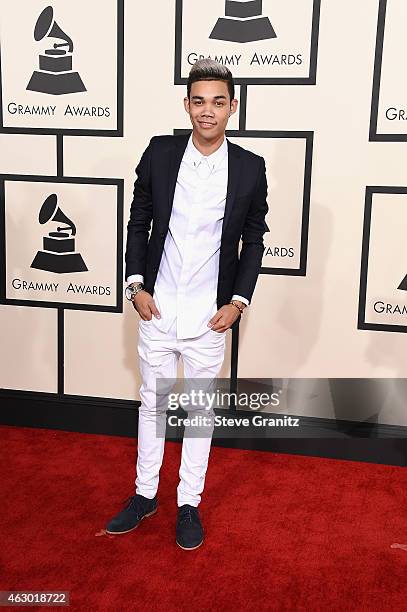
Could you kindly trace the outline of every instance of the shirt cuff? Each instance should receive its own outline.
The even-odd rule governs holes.
[[[127,283],[130,284],[134,282],[140,282],[144,284],[144,279],[143,275],[137,274],[135,275],[130,275],[127,279]]]
[[[248,306],[250,302],[246,298],[239,295],[233,295],[232,298],[232,300],[237,300],[242,302]]]

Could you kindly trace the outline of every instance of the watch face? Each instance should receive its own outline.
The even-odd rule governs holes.
[[[143,288],[143,284],[142,283],[138,283],[136,284],[132,284],[127,286],[125,290],[125,296],[128,298],[126,299],[132,300],[132,297],[137,293],[136,289]]]

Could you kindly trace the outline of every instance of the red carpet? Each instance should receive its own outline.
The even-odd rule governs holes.
[[[24,428],[0,427],[2,477],[0,486],[2,527],[0,590],[70,590],[71,610],[102,611],[207,611],[232,608],[237,611],[387,611],[407,608],[407,550],[391,544],[407,544],[407,473],[404,468],[309,457],[213,448],[200,510],[206,534],[204,545],[196,551],[182,551],[175,543],[176,498],[180,445],[167,442],[161,477],[158,513],[129,534],[110,538],[95,536],[133,491],[135,443],[132,439]]]

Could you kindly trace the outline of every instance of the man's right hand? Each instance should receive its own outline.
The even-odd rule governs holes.
[[[136,294],[132,299],[133,305],[139,314],[142,320],[151,320],[154,314],[159,319],[161,316],[157,308],[153,298],[150,293],[143,289]]]

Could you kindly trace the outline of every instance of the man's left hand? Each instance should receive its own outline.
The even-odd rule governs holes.
[[[209,321],[208,326],[214,331],[220,332],[224,332],[231,327],[234,322],[236,321],[240,314],[239,310],[232,304],[224,304],[217,312]],[[241,307],[245,308],[247,306],[242,301],[235,300]]]

